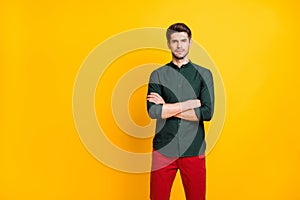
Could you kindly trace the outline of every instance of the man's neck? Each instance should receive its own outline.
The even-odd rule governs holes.
[[[180,66],[187,64],[189,61],[188,57],[186,57],[182,59],[178,59],[174,57],[173,56],[172,61],[173,63],[180,68],[182,67]]]

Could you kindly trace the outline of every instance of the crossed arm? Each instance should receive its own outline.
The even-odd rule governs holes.
[[[168,118],[173,116],[179,118],[191,121],[199,121],[194,110],[194,108],[196,108],[201,107],[201,103],[199,99],[194,99],[176,103],[165,103],[164,99],[158,94],[153,92],[151,92],[147,97],[147,101],[157,104],[162,104],[162,112],[161,116],[163,119]]]

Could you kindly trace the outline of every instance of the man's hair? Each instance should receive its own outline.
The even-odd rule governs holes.
[[[190,28],[185,24],[183,23],[177,23],[173,24],[167,29],[166,33],[167,41],[169,42],[171,37],[171,33],[172,34],[176,32],[186,32],[188,34],[189,40],[191,39],[192,35]]]

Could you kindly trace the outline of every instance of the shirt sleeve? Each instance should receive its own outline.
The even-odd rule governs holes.
[[[194,109],[197,117],[199,120],[200,121],[210,121],[213,115],[214,111],[214,86],[212,74],[209,70],[205,70],[205,72],[204,73],[200,73],[203,79],[202,87],[201,88],[200,95],[201,107],[197,108]]]
[[[148,90],[147,94],[148,96],[151,92],[158,93],[161,97],[162,95],[162,87],[159,83],[159,78],[158,73],[157,71],[153,71],[150,76],[150,79],[148,85]],[[158,119],[161,118],[162,110],[162,104],[157,104],[147,101],[147,110],[150,117],[150,118],[154,119]]]

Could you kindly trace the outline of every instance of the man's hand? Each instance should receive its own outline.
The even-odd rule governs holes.
[[[157,104],[165,104],[165,101],[164,100],[159,94],[151,92],[147,97],[147,100],[150,102]]]
[[[151,92],[147,97],[147,100],[150,102],[157,104],[165,104],[165,101],[164,100],[159,94]],[[189,109],[198,108],[196,107],[201,107],[201,101],[198,99],[191,99],[193,100],[188,100],[184,102],[184,106],[188,108]]]
[[[189,109],[193,109],[199,107],[201,107],[201,101],[198,99],[191,99],[193,100],[188,100],[182,103],[185,103],[185,106]]]
[[[157,104],[163,104],[162,111],[162,117],[163,119],[168,118],[173,116],[191,121],[198,121],[197,117],[193,109],[196,108],[201,107],[201,101],[198,99],[187,100],[187,101],[170,104],[166,103],[165,102],[164,100],[159,94],[151,92],[147,97],[147,101]]]

